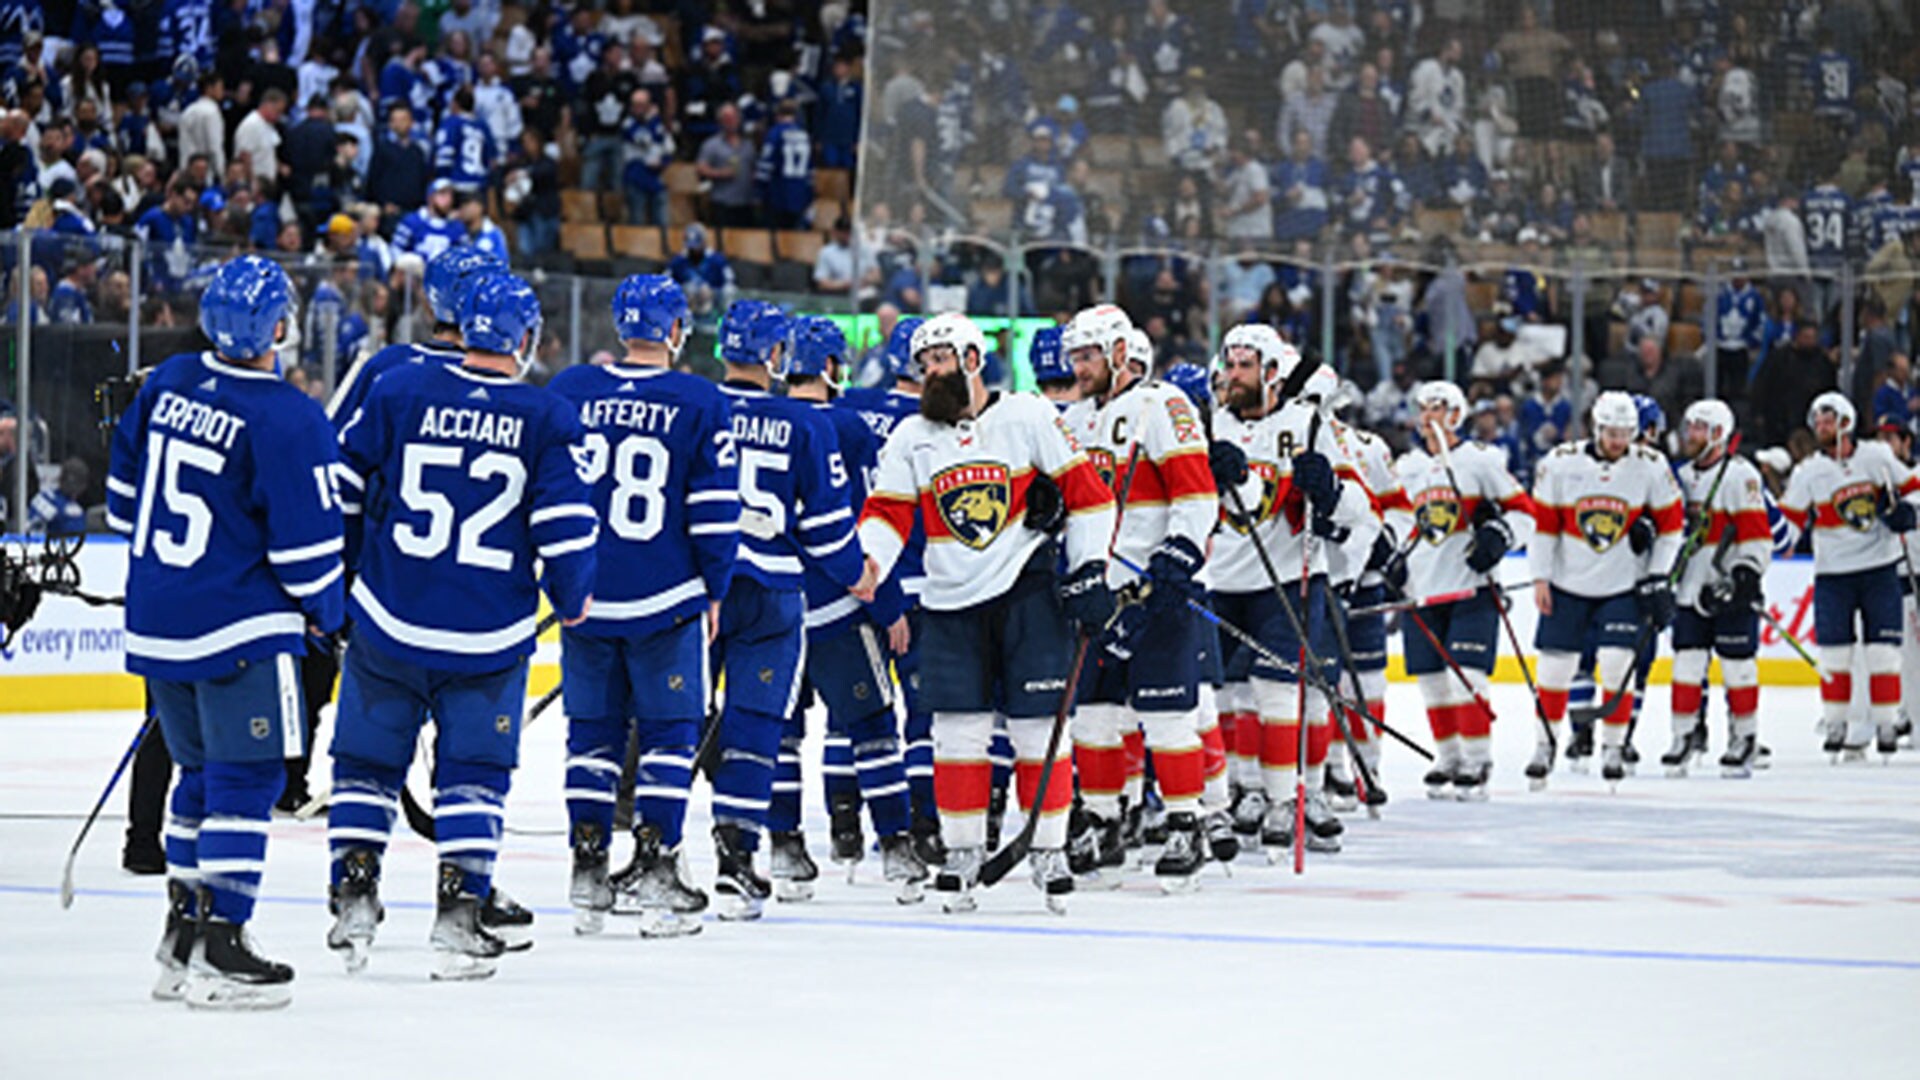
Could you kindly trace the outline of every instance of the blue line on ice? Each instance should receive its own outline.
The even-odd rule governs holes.
[[[1671,951],[1667,950],[1592,948],[1572,946],[1430,941],[1383,938],[1346,938],[1226,932],[1152,930],[1059,925],[1025,926],[985,921],[869,920],[776,914],[760,920],[766,924],[872,930],[1252,946],[1467,955],[1798,967],[1811,968],[1920,972],[1920,960]],[[120,889],[78,889],[77,896],[158,902],[160,893]],[[56,887],[0,884],[0,894],[57,895]],[[324,897],[262,897],[261,903],[318,906],[326,902]],[[425,910],[432,906],[422,901],[385,901],[390,908]],[[555,918],[571,917],[571,908],[535,907],[537,914]]]

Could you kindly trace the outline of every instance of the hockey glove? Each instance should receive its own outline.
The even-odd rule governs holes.
[[[1203,556],[1191,542],[1178,536],[1166,538],[1156,549],[1149,562],[1147,575],[1150,587],[1144,603],[1157,614],[1183,604],[1193,590],[1193,578],[1203,562]]]
[[[1733,584],[1730,579],[1722,578],[1703,585],[1695,602],[1695,606],[1702,616],[1710,620],[1716,619],[1723,613],[1732,609],[1733,603]]]
[[[1064,615],[1079,626],[1083,632],[1098,634],[1113,617],[1115,612],[1115,598],[1106,581],[1106,563],[1096,560],[1085,564],[1062,579],[1058,591]]]
[[[1350,538],[1351,530],[1346,526],[1338,523],[1330,517],[1317,516],[1312,519],[1311,526],[1313,535],[1336,544],[1343,544]]]
[[[1756,611],[1760,605],[1761,595],[1761,576],[1758,570],[1748,564],[1737,565],[1730,571],[1731,587],[1729,610],[1740,612]]]
[[[1889,529],[1898,534],[1903,534],[1913,531],[1920,522],[1920,518],[1913,504],[1903,499],[1894,498],[1891,492],[1883,492],[1881,498],[1880,517]]]
[[[1656,527],[1649,516],[1641,514],[1629,528],[1628,538],[1631,550],[1636,555],[1645,555],[1651,550],[1657,535]]]
[[[1044,471],[1036,470],[1026,492],[1026,508],[1024,523],[1029,529],[1048,535],[1057,535],[1065,524],[1066,512],[1062,492],[1054,478]]]
[[[1379,573],[1396,592],[1403,592],[1408,580],[1407,560],[1390,529],[1384,529],[1376,538],[1366,566],[1367,571]]]
[[[1329,459],[1323,454],[1313,451],[1307,451],[1294,456],[1292,463],[1292,478],[1294,486],[1300,490],[1314,516],[1326,516],[1332,514],[1340,494],[1340,485]]]
[[[1475,527],[1467,560],[1469,568],[1476,574],[1485,574],[1493,570],[1511,549],[1513,538],[1511,529],[1502,517],[1492,516]]]
[[[1676,612],[1676,605],[1671,586],[1665,575],[1654,575],[1641,580],[1636,589],[1636,601],[1642,617],[1650,621],[1656,628],[1663,628],[1671,624]]]
[[[1237,486],[1245,482],[1249,475],[1248,458],[1240,447],[1226,441],[1216,440],[1209,446],[1209,466],[1217,489],[1222,490]]]

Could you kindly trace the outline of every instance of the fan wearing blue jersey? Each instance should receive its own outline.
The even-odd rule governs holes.
[[[412,253],[430,261],[450,248],[464,246],[469,242],[467,228],[455,213],[455,189],[453,180],[443,177],[434,180],[429,186],[426,204],[405,215],[395,227],[391,243],[396,253]]]
[[[830,814],[845,815],[848,802],[863,799],[880,840],[885,880],[898,884],[901,903],[918,902],[930,872],[915,852],[910,833],[910,800],[885,650],[888,637],[901,641],[908,632],[905,593],[892,581],[879,589],[872,605],[865,605],[823,569],[823,561],[809,552],[803,585],[807,600],[805,684],[826,705],[828,734],[851,756],[851,774],[830,776],[827,792]],[[877,461],[878,443],[871,428],[853,411],[833,407],[834,389],[845,371],[847,350],[844,334],[830,319],[811,317],[800,320],[793,337],[793,353],[782,369],[790,401],[808,402],[830,421],[848,480],[851,506],[863,505]],[[770,812],[770,874],[781,899],[808,899],[818,873],[801,832],[801,754],[807,702],[794,709],[781,739]]]
[[[621,283],[612,301],[612,317],[627,354],[613,365],[577,365],[555,376],[548,388],[571,404],[586,432],[580,462],[600,524],[594,610],[584,624],[561,632],[562,687],[569,724],[566,788],[573,862],[571,894],[577,933],[599,933],[607,911],[640,913],[643,937],[697,934],[708,897],[683,879],[682,832],[701,718],[708,707],[707,649],[733,576],[738,541],[739,493],[729,402],[710,380],[672,369],[692,322],[681,288],[663,275],[633,275]],[[634,792],[635,862],[615,879],[608,878],[608,850],[623,759],[636,725],[639,753]]]
[[[805,658],[803,572],[807,559],[834,582],[863,601],[874,598],[873,582],[854,540],[850,479],[828,416],[807,404],[770,395],[771,371],[785,364],[791,345],[791,321],[775,306],[757,301],[738,301],[728,310],[721,329],[721,353],[725,366],[724,392],[733,400],[732,431],[739,458],[740,540],[734,579],[722,606],[714,661],[722,669],[726,694],[715,745],[713,829],[719,865],[716,889],[731,901],[722,918],[756,918],[772,887],[756,873],[752,859],[767,819],[782,726],[795,707]]]
[[[474,95],[471,87],[463,85],[453,93],[451,107],[435,130],[433,140],[433,162],[436,178],[447,180],[458,195],[470,197],[479,195],[493,164],[493,140],[486,126],[474,118]]]
[[[354,631],[344,662],[333,744],[334,778],[329,824],[334,925],[327,940],[353,971],[364,967],[382,911],[376,888],[401,786],[425,719],[435,721],[434,815],[439,856],[433,976],[438,979],[483,979],[510,945],[481,921],[503,829],[503,805],[518,758],[518,735],[542,589],[565,626],[585,619],[595,579],[597,518],[575,463],[582,428],[564,398],[519,381],[538,347],[542,318],[537,298],[524,280],[500,272],[474,283],[460,304],[458,320],[467,355],[459,367],[423,363],[396,368],[378,380],[341,435],[339,478],[356,578],[348,596]]]
[[[246,255],[219,269],[201,299],[201,328],[214,343],[213,352],[173,356],[154,369],[113,434],[106,521],[130,538],[126,617],[127,670],[146,678],[149,697],[178,770],[166,831],[169,907],[154,997],[214,1009],[260,1009],[289,1004],[293,970],[259,955],[247,932],[264,869],[270,811],[286,777],[281,759],[303,753],[304,734],[297,660],[308,649],[308,637],[337,631],[343,618],[342,521],[332,485],[337,450],[319,406],[277,376],[274,349],[290,325],[293,285],[277,264]]]

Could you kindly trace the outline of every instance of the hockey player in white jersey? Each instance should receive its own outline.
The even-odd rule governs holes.
[[[1896,735],[1910,745],[1915,718],[1920,715],[1920,605],[1920,529],[1902,534],[1903,558],[1901,565],[1901,588],[1904,599],[1904,613],[1901,670],[1902,699],[1896,726]],[[1911,422],[1904,422],[1894,416],[1883,416],[1878,423],[1878,435],[1901,464],[1913,469],[1915,434]]]
[[[1684,414],[1683,438],[1686,457],[1676,474],[1694,536],[1675,590],[1677,609],[1674,623],[1671,704],[1674,743],[1661,760],[1670,775],[1685,775],[1688,761],[1702,746],[1694,734],[1702,709],[1711,654],[1719,656],[1730,721],[1727,748],[1719,763],[1726,777],[1749,777],[1757,750],[1759,687],[1757,652],[1759,637],[1757,605],[1763,601],[1760,582],[1770,560],[1772,543],[1760,474],[1755,466],[1731,451],[1735,415],[1726,403],[1711,399],[1693,403]]]
[[[1537,631],[1540,705],[1557,743],[1564,729],[1570,683],[1589,627],[1596,633],[1601,709],[1602,777],[1613,785],[1625,777],[1623,747],[1632,711],[1632,672],[1636,651],[1648,638],[1642,627],[1657,631],[1671,623],[1676,612],[1671,576],[1682,542],[1684,511],[1670,465],[1658,452],[1633,444],[1639,430],[1639,413],[1630,395],[1607,391],[1593,405],[1593,439],[1562,445],[1541,461],[1535,480],[1536,534],[1529,555],[1540,622]],[[1529,779],[1542,780],[1552,767],[1552,744],[1543,733],[1528,771]]]
[[[1871,720],[1880,752],[1891,755],[1896,745],[1900,682],[1902,538],[1915,531],[1920,479],[1881,442],[1856,442],[1854,407],[1843,394],[1829,391],[1814,399],[1807,417],[1820,450],[1798,463],[1790,477],[1780,506],[1796,533],[1813,528],[1815,637],[1819,643],[1825,748],[1830,754],[1865,748],[1866,732],[1849,732],[1846,713],[1853,693],[1852,645],[1863,641]]]
[[[1521,546],[1532,527],[1533,502],[1507,470],[1504,452],[1489,446],[1462,441],[1460,432],[1468,411],[1463,391],[1451,382],[1425,382],[1415,389],[1419,440],[1395,465],[1410,509],[1389,515],[1396,535],[1405,535],[1406,593],[1414,598],[1446,598],[1422,604],[1401,619],[1406,665],[1420,687],[1436,746],[1436,760],[1424,779],[1430,798],[1485,799],[1491,768],[1490,732],[1494,716],[1484,704],[1497,657],[1501,598],[1493,578],[1507,553]],[[1396,554],[1388,556],[1384,568],[1388,576],[1399,576]]]
[[[935,882],[949,911],[971,910],[982,863],[991,778],[987,753],[996,707],[1005,714],[1018,758],[1015,781],[1024,812],[1041,815],[1030,856],[1035,882],[1055,905],[1073,887],[1064,852],[1072,779],[1065,754],[1053,760],[1042,805],[1034,805],[1051,726],[1074,661],[1071,622],[1096,635],[1112,615],[1105,561],[1112,520],[1112,496],[1047,402],[1032,395],[990,393],[984,385],[985,339],[965,316],[947,313],[930,319],[915,332],[911,353],[925,376],[920,415],[900,421],[881,453],[875,483],[860,517],[859,538],[874,578],[884,580],[919,523],[927,536],[919,649],[931,661],[922,668],[921,694],[934,719],[936,790],[947,859]],[[1053,531],[1062,533],[1067,571],[1061,579]]]
[[[1167,811],[1167,839],[1154,871],[1170,889],[1190,882],[1206,858],[1199,804],[1204,787],[1204,763],[1199,734],[1199,621],[1185,602],[1196,595],[1195,579],[1218,516],[1218,501],[1208,463],[1208,441],[1194,405],[1179,388],[1149,378],[1151,358],[1141,354],[1130,319],[1118,307],[1103,305],[1080,312],[1066,328],[1061,343],[1073,365],[1083,397],[1065,416],[1087,450],[1112,462],[1114,492],[1123,500],[1108,581],[1112,589],[1143,589],[1144,600],[1125,609],[1101,661],[1094,695],[1074,715],[1074,738],[1087,826],[1075,840],[1076,860],[1121,821],[1120,791],[1127,777],[1122,732],[1138,724],[1153,758],[1157,784]]]

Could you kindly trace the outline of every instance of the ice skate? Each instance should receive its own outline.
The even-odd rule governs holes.
[[[1538,741],[1533,756],[1525,768],[1525,773],[1530,791],[1538,792],[1546,789],[1553,768],[1555,757],[1554,747],[1546,741]]]
[[[1336,763],[1330,760],[1326,766],[1324,774],[1324,789],[1327,793],[1330,806],[1337,812],[1352,812],[1358,808],[1357,787],[1348,773],[1344,762]]]
[[[924,897],[925,883],[931,875],[928,867],[919,857],[911,837],[903,832],[881,838],[880,844],[884,879],[897,886],[896,901],[903,905],[919,903]]]
[[[708,904],[708,894],[689,883],[680,854],[663,848],[658,827],[644,824],[635,830],[636,843],[633,861],[609,881],[614,890],[613,910],[616,915],[641,915],[640,935],[649,939],[695,935],[701,931],[701,922],[696,918],[688,918],[705,910]]]
[[[803,833],[794,831],[770,833],[770,854],[769,876],[772,880],[775,899],[780,902],[802,902],[812,899],[819,870],[808,851]]]
[[[455,981],[484,979],[495,973],[498,958],[508,951],[506,943],[482,925],[480,914],[481,900],[464,889],[464,872],[455,864],[440,863],[436,919],[429,938],[435,954],[431,977],[436,980]]]
[[[1117,818],[1110,819],[1084,810],[1080,815],[1080,830],[1069,839],[1068,856],[1071,871],[1087,885],[1112,888],[1120,884],[1126,859],[1123,821]]]
[[[1910,748],[1913,744],[1913,720],[1903,707],[1899,713],[1895,725],[1895,733],[1898,742]]]
[[[1892,758],[1898,749],[1899,731],[1896,723],[1888,723],[1876,726],[1876,750],[1881,755],[1883,764],[1890,764]]]
[[[1629,732],[1629,739],[1622,744],[1621,755],[1624,768],[1628,776],[1637,775],[1637,766],[1640,760],[1640,754],[1633,744]]]
[[[1844,719],[1829,719],[1823,721],[1823,752],[1829,755],[1830,763],[1837,764],[1846,745],[1847,723]]]
[[[1454,797],[1460,802],[1483,802],[1487,800],[1491,769],[1491,764],[1488,760],[1468,763],[1463,763],[1454,771]]]
[[[1576,721],[1572,723],[1572,734],[1566,749],[1565,755],[1569,771],[1584,774],[1590,770],[1590,760],[1594,753],[1593,726],[1591,722],[1583,723]]]
[[[771,884],[758,874],[754,866],[753,853],[743,847],[744,831],[737,825],[720,825],[713,829],[717,862],[715,891],[727,900],[719,912],[720,918],[727,921],[751,921],[761,917],[765,900],[771,893]]]
[[[342,878],[331,890],[330,905],[335,921],[327,936],[327,945],[341,956],[349,974],[365,969],[379,923],[384,919],[384,910],[378,895],[380,868],[379,856],[370,848],[350,848],[341,856]]]
[[[1751,776],[1757,745],[1755,736],[1748,734],[1743,735],[1737,734],[1730,737],[1727,750],[1719,760],[1722,776],[1728,778],[1747,778]]]
[[[1443,752],[1435,760],[1423,778],[1429,799],[1449,800],[1454,797],[1451,789],[1454,782],[1455,773],[1459,765],[1457,757]]]
[[[943,911],[952,914],[972,912],[979,906],[973,894],[984,859],[984,848],[970,847],[948,848],[946,861],[934,882],[934,890],[946,894],[942,903]]]
[[[1685,732],[1676,732],[1671,746],[1661,757],[1660,761],[1668,777],[1679,778],[1687,776],[1690,762],[1696,758],[1704,758],[1707,748],[1705,725],[1697,723]]]
[[[481,924],[505,943],[509,952],[525,951],[532,948],[534,914],[495,886],[481,906],[480,915]]]
[[[1377,767],[1369,761],[1369,770],[1372,780],[1366,787],[1361,800],[1371,818],[1377,819],[1381,816],[1379,808],[1387,804],[1389,795],[1381,784]]]
[[[1610,791],[1617,792],[1619,783],[1627,774],[1621,747],[1617,746],[1604,747],[1601,774],[1603,779],[1609,786]]]
[[[1214,811],[1206,815],[1204,828],[1210,856],[1216,861],[1224,865],[1232,863],[1238,856],[1241,844],[1235,830],[1235,822],[1225,809]]]
[[[1057,849],[1035,849],[1029,852],[1029,862],[1035,886],[1042,892],[1048,910],[1055,914],[1066,914],[1066,899],[1075,889],[1074,878],[1068,866],[1065,851]]]
[[[242,925],[209,916],[200,923],[190,955],[190,973],[184,996],[188,1007],[207,1010],[264,1010],[284,1007],[291,1002],[292,967],[260,956],[250,934]]]
[[[853,881],[858,863],[864,858],[865,840],[858,803],[851,800],[842,799],[833,801],[830,807],[829,837],[830,843],[830,859],[835,864],[845,867],[849,884]]]
[[[1165,821],[1167,833],[1161,853],[1154,865],[1154,872],[1164,893],[1190,892],[1197,884],[1197,875],[1206,858],[1204,845],[1205,841],[1198,818],[1189,812],[1167,814]]]
[[[179,1001],[184,999],[189,979],[189,964],[197,935],[194,892],[180,881],[168,881],[169,908],[162,940],[154,953],[161,970],[150,995],[157,1001]]]
[[[989,851],[997,850],[1001,845],[1003,826],[1008,804],[1008,795],[1006,787],[996,787],[991,791],[987,815],[986,846]]]
[[[1306,846],[1309,851],[1329,853],[1341,851],[1341,844],[1338,838],[1344,831],[1344,825],[1329,807],[1322,793],[1310,791],[1307,795],[1305,814],[1307,827]]]
[[[1258,838],[1268,807],[1268,799],[1263,789],[1252,788],[1244,791],[1241,798],[1237,801],[1233,809],[1233,828],[1236,833],[1243,837]]]
[[[945,860],[946,852],[938,819],[933,817],[917,817],[912,821],[909,831],[913,842],[915,854],[924,865],[930,868],[941,865]]]
[[[575,826],[573,833],[572,867],[569,897],[574,910],[574,932],[580,935],[593,935],[603,931],[606,915],[613,909],[614,895],[609,879],[607,850],[598,825],[584,822]]]
[[[1862,717],[1848,720],[1846,731],[1845,742],[1842,753],[1842,760],[1849,763],[1865,761],[1867,748],[1877,737],[1877,727],[1870,719]]]

